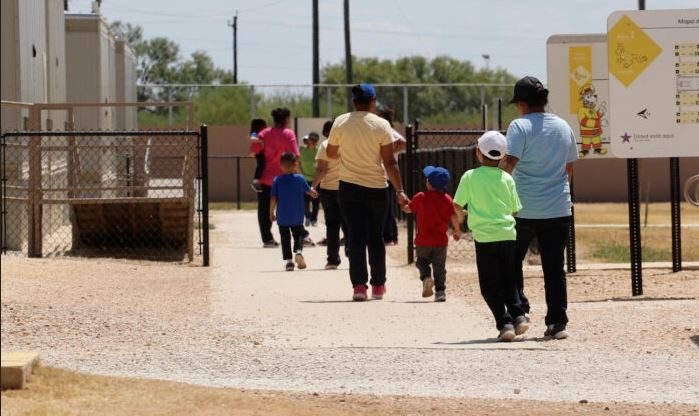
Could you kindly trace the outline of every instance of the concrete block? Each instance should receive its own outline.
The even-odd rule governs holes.
[[[35,352],[12,352],[4,353],[1,354],[1,361],[0,382],[2,390],[9,389],[25,389],[26,383],[34,368],[39,362],[39,354]]]

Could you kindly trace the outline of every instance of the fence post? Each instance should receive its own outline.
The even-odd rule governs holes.
[[[638,296],[643,294],[642,283],[642,257],[639,196],[638,159],[627,159],[628,202],[629,220],[630,252],[631,273],[632,285],[632,296]]]
[[[6,192],[7,179],[6,164],[6,136],[3,134],[0,138],[0,162],[2,171],[0,181],[0,216],[1,214],[0,223],[0,251],[2,254],[6,254],[7,242],[7,224],[6,219],[7,215]]]
[[[209,206],[208,183],[208,129],[207,125],[200,126],[201,148],[200,159],[202,176],[201,183],[202,213],[202,222],[200,226],[202,229],[203,248],[202,252],[203,258],[203,266],[208,267],[210,263],[209,236]]]
[[[672,266],[673,272],[678,272],[682,270],[682,253],[681,233],[680,192],[680,162],[678,157],[671,157],[670,162],[671,215],[672,233]]]
[[[482,129],[483,131],[487,130],[487,114],[488,108],[487,104],[483,104],[481,108],[482,124]]]
[[[332,105],[332,91],[331,87],[326,87],[326,108],[327,116],[330,120],[331,119],[333,118]]]
[[[408,88],[407,86],[403,86],[403,124],[404,126],[408,126],[409,122],[409,93]]]
[[[567,259],[566,257],[567,269],[567,273],[574,273],[577,271],[576,256],[575,224],[574,209],[574,204],[571,208],[571,215],[569,227],[569,234],[566,246],[566,251]],[[574,189],[573,191],[574,183],[572,179],[569,184],[570,190],[571,202],[575,201],[574,200]]]
[[[503,126],[502,103],[502,98],[498,98],[497,103],[497,130],[502,132]]]
[[[480,85],[480,100],[481,107],[482,109],[485,104],[485,85],[481,84]]]
[[[172,126],[173,124],[173,107],[172,105],[168,105],[168,126]],[[167,87],[167,99],[169,103],[172,103],[173,99],[172,94],[172,87]]]
[[[409,196],[412,197],[414,193],[412,176],[413,178],[413,169],[414,165],[413,160],[414,154],[414,131],[412,125],[408,124],[406,127],[406,180],[404,185]],[[412,264],[414,261],[414,215],[410,214],[407,217],[407,260],[408,264]]]
[[[241,188],[240,173],[240,156],[236,156],[236,192],[237,210],[241,210],[241,193],[240,186]]]

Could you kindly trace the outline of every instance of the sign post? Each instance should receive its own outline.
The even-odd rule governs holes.
[[[616,157],[627,158],[629,193],[629,223],[633,295],[642,295],[641,247],[638,184],[638,158],[670,157],[672,199],[673,271],[681,270],[681,258],[679,204],[679,184],[679,157],[699,155],[699,9],[684,10],[616,11],[608,17],[608,44],[609,94],[612,110],[610,114],[611,150]]]

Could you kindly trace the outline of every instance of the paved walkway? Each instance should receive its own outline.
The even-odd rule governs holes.
[[[420,284],[412,267],[389,267],[388,294],[383,301],[352,302],[346,262],[336,271],[323,271],[325,247],[305,249],[309,269],[305,271],[283,272],[280,249],[260,250],[253,213],[216,213],[213,220],[216,225],[213,256],[214,278],[218,300],[214,309],[223,315],[257,322],[264,335],[261,343],[277,352],[269,372],[250,371],[256,375],[241,381],[241,385],[266,388],[296,388],[325,391],[344,391],[403,394],[522,398],[564,400],[606,400],[699,402],[699,387],[686,385],[697,378],[698,367],[679,357],[644,357],[641,362],[625,355],[569,354],[559,348],[552,350],[537,338],[543,330],[539,322],[528,341],[506,344],[493,342],[496,333],[487,309],[480,298],[467,300],[452,296],[442,305],[419,297]],[[320,227],[310,230],[318,240],[322,231]],[[657,378],[669,378],[659,386]]]

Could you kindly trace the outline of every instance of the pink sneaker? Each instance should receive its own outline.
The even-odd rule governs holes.
[[[375,286],[372,285],[372,298],[377,300],[381,300],[386,292],[386,287],[385,285],[381,285]]]
[[[352,300],[355,301],[366,301],[367,299],[367,288],[363,285],[358,285],[354,287],[353,297]]]

